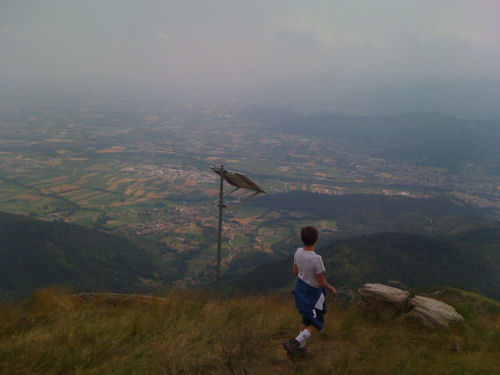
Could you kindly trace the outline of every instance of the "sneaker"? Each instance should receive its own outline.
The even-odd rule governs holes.
[[[300,347],[298,348],[295,354],[295,359],[297,360],[301,360],[308,361],[313,359],[314,357],[314,355],[309,352],[305,346],[301,348]]]
[[[292,339],[283,343],[283,347],[286,351],[287,352],[287,356],[291,361],[295,361],[297,352],[300,346],[300,344],[296,339]]]

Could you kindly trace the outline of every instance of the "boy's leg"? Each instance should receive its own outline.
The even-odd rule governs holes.
[[[318,331],[312,324],[311,320],[303,316],[302,321],[301,328],[299,334],[295,339],[300,343],[300,348],[304,348],[306,343],[307,338],[308,338],[314,333]],[[309,331],[309,333],[304,333],[305,329]],[[305,337],[305,339],[301,338]]]
[[[297,354],[299,354],[299,359],[305,355],[305,346],[307,339],[320,330],[312,324],[312,321],[304,317],[303,317],[300,334],[295,338],[284,343],[283,346],[286,351],[289,358],[294,362],[297,358]]]
[[[287,356],[293,361],[297,360],[296,356],[298,351],[302,349],[303,351],[304,347],[297,339],[292,339],[282,344],[284,348],[287,352]],[[307,318],[303,317],[299,334],[299,336],[303,334],[303,332],[307,330],[307,327],[312,323]]]
[[[311,334],[311,335],[319,331],[314,325],[311,325],[306,328]]]
[[[311,320],[305,317],[302,317],[301,327],[299,333],[300,334],[312,324]],[[302,349],[304,346],[305,345],[301,345]]]
[[[289,359],[293,361],[302,360],[309,360],[314,357],[307,351],[306,344],[306,340],[314,333],[318,331],[318,329],[311,325],[307,326],[304,324],[300,327],[302,328],[299,334],[296,338],[289,341],[284,345],[285,350],[287,350],[287,355]]]
[[[308,320],[304,318],[302,322],[301,327],[299,332],[299,336],[310,324],[310,321],[306,321]],[[305,346],[305,342],[304,344],[300,346],[300,348],[304,348]]]
[[[306,340],[311,337],[314,333],[318,332],[318,329],[312,325],[309,325],[294,339],[298,341],[300,345],[299,347],[304,347],[306,343]]]

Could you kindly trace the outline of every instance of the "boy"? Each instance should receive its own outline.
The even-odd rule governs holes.
[[[325,268],[323,264],[321,256],[315,253],[315,247],[318,241],[318,230],[311,226],[306,226],[301,229],[301,239],[304,245],[304,248],[298,248],[294,256],[293,275],[298,276],[296,286],[293,292],[295,296],[296,306],[299,312],[302,316],[302,323],[299,336],[282,344],[292,362],[299,358],[308,356],[305,347],[307,339],[316,332],[322,329],[324,321],[323,316],[326,312],[325,299],[325,288],[330,290],[335,297],[337,293],[336,289],[327,282],[324,276]]]

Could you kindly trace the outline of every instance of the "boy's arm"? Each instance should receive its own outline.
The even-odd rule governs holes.
[[[293,272],[294,276],[297,276],[298,274],[298,268],[297,264],[294,264],[293,267]]]
[[[325,288],[330,290],[334,296],[338,295],[336,289],[327,282],[324,275],[324,271],[323,273],[317,274],[316,275],[318,283],[321,287]]]

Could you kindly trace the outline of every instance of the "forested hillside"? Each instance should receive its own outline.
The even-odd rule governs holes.
[[[493,238],[490,242],[476,241],[471,233],[452,239],[436,239],[419,235],[400,233],[382,233],[339,240],[329,245],[323,246],[316,251],[323,257],[327,278],[335,286],[347,285],[355,289],[367,282],[379,282],[384,283],[390,280],[398,280],[412,288],[440,284],[451,285],[480,292],[495,299],[500,299],[500,243],[493,233],[499,231],[491,228],[488,235]],[[258,290],[266,290],[293,286],[292,268],[293,258],[282,259],[258,266],[249,272],[237,275],[228,275],[226,281],[228,288],[240,288]]]
[[[78,291],[146,291],[155,286],[162,285],[176,277],[175,264],[171,264],[168,269],[161,265],[151,251],[135,244],[126,238],[73,224],[39,221],[23,216],[0,213],[0,299],[16,297],[26,297],[35,290],[46,285],[68,286]]]
[[[403,232],[427,234],[449,234],[492,225],[484,217],[487,212],[467,205],[461,202],[443,198],[418,198],[403,196],[393,196],[377,194],[355,194],[333,195],[321,194],[302,191],[294,191],[286,193],[270,194],[255,199],[251,204],[276,210],[296,211],[309,213],[320,219],[336,220],[338,227],[338,236],[348,236],[381,232]]]

